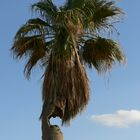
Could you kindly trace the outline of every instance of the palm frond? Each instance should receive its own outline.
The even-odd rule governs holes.
[[[96,30],[100,30],[106,28],[108,29],[109,28],[112,26],[112,22],[111,21],[115,22],[115,20],[117,21],[121,18],[119,18],[123,13],[121,9],[115,6],[115,2],[111,1],[101,0],[88,0],[85,4],[82,10],[85,16],[85,27],[90,29],[90,28],[94,30],[94,31]]]
[[[40,39],[40,40],[35,39],[35,42],[33,43],[35,43],[33,47],[34,50],[29,54],[29,56],[30,54],[29,59],[26,65],[25,64],[24,72],[27,78],[29,78],[31,73],[32,68],[37,65],[37,63],[41,62],[41,59],[43,62],[43,58],[47,58],[45,57],[47,54],[45,43],[44,41]]]
[[[56,13],[58,12],[58,8],[53,4],[52,0],[41,0],[41,1],[32,5],[32,7],[33,11],[34,11],[40,14],[40,16],[51,24],[56,17]]]
[[[55,25],[57,31],[59,31],[62,29],[60,28],[65,28],[69,34],[69,35],[73,35],[72,34],[76,37],[78,33],[79,34],[82,33],[83,29],[82,20],[83,20],[81,16],[80,15],[79,11],[78,11],[75,9],[71,10],[70,10],[58,12],[56,17],[55,22],[57,23],[56,26]]]
[[[25,74],[27,78],[29,78],[31,73],[32,68],[37,65],[40,61],[40,63],[43,67],[45,63],[45,67],[46,65],[48,62],[48,61],[50,54],[51,49],[54,44],[54,42],[55,41],[51,40],[47,42],[41,37],[43,36],[38,36],[34,35],[36,36],[26,37],[20,38],[20,39],[15,41],[12,48],[11,49],[11,50],[13,53],[15,57],[16,58],[20,59],[24,57],[28,59],[29,59],[24,69]]]
[[[96,37],[98,38],[88,40],[86,41],[84,46],[83,49],[83,58],[86,64],[87,63],[91,68],[92,64],[94,67],[98,72],[107,71],[107,70],[112,68],[112,67],[116,60],[117,61],[121,63],[123,63],[125,60],[125,58],[120,48],[119,44],[114,41],[113,40],[99,37]]]
[[[22,37],[18,39],[15,40],[12,48],[11,49],[16,57],[17,58],[22,58],[24,54],[25,57],[26,56],[31,54],[29,53],[32,53],[35,49],[41,45],[42,45],[43,40],[42,40],[41,36],[35,35],[34,36],[28,37]]]
[[[75,8],[80,8],[85,4],[85,0],[79,0],[81,1],[77,0],[67,0],[64,7],[63,8],[63,9],[68,10],[77,9]]]
[[[27,77],[28,78],[29,78],[31,71],[31,70],[37,63],[41,61],[43,62],[42,60],[46,55],[49,56],[48,52],[50,51],[50,43],[54,43],[53,32],[51,29],[51,26],[46,22],[39,18],[35,18],[33,19],[29,19],[26,24],[21,27],[17,32],[15,36],[15,38],[13,46],[11,49],[16,59],[17,58],[23,58],[24,56],[28,59],[29,57],[29,59],[25,67],[25,69],[24,71]],[[45,61],[44,63],[46,63]],[[52,44],[51,45],[52,47]]]
[[[39,18],[36,18],[28,20],[28,22],[26,23],[31,24],[37,25],[40,26],[38,25],[42,26],[46,26],[51,27],[47,22]]]
[[[65,6],[60,9],[62,10],[58,13],[57,18],[56,23],[60,23],[62,25],[67,25],[67,27],[74,27],[70,30],[75,30],[76,33],[78,31],[75,29],[79,27],[75,25],[79,25],[80,28],[81,26],[81,33],[88,33],[86,32],[94,33],[97,31],[98,32],[103,30],[108,31],[112,31],[114,28],[114,23],[118,22],[119,21],[121,16],[123,13],[121,9],[115,6],[115,2],[111,1],[101,0],[90,0],[84,1],[72,0],[68,0]],[[85,32],[83,32],[83,28],[84,30]]]
[[[49,24],[48,23],[44,21],[39,18],[34,18],[36,19],[29,19],[26,24],[21,27],[17,32],[15,36],[15,39],[17,39],[21,37],[25,37],[33,35],[44,35],[49,34],[49,30],[51,30],[48,28],[51,28]]]

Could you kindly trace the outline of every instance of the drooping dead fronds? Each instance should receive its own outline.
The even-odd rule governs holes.
[[[71,57],[67,58],[58,55],[54,55],[52,51],[52,53],[49,62],[49,64],[44,75],[43,90],[43,101],[46,102],[46,108],[48,108],[48,106],[54,106],[55,108],[50,117],[54,117],[58,116],[62,119],[62,123],[66,124],[67,123],[77,114],[82,111],[87,104],[89,99],[89,84],[87,76],[85,70],[83,66],[80,62],[79,60],[79,56],[76,54],[78,53],[73,50],[71,52]]]
[[[24,56],[29,57],[29,60],[28,60],[26,65],[24,71],[28,79],[29,77],[32,69],[38,62],[39,61],[40,61],[45,57],[47,52],[46,50],[46,46],[45,41],[41,38],[43,37],[37,36],[32,36],[30,37],[23,37],[22,39],[22,37],[14,42],[13,47],[11,49],[14,53],[14,55],[15,57],[20,59],[21,58]]]

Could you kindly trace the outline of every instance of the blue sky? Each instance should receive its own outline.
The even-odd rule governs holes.
[[[140,22],[139,9],[140,1],[138,0],[133,1],[127,0],[119,0],[118,5],[124,10],[126,14],[123,21],[118,25],[118,29],[121,34],[118,38],[127,57],[127,63],[123,66],[115,66],[110,74],[102,75],[99,76],[94,70],[88,70],[91,83],[91,99],[85,111],[71,122],[70,127],[61,127],[64,134],[65,140],[105,140],[120,140],[124,139],[131,140],[140,140],[140,134],[139,132],[140,128],[140,66],[140,49],[139,45],[140,37]],[[33,72],[31,80],[28,81],[24,78],[23,73],[24,60],[19,62],[12,59],[12,56],[9,50],[11,48],[14,36],[18,28],[25,23],[27,19],[31,17],[31,13],[30,8],[31,4],[35,2],[35,0],[0,0],[1,4],[0,5],[0,140],[37,140],[41,139],[41,134],[39,117],[41,109],[41,72],[38,68]],[[56,5],[62,3],[65,1],[55,0]],[[60,124],[60,120],[51,122]]]

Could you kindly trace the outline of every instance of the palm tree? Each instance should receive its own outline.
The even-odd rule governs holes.
[[[40,118],[42,121],[42,140],[51,140],[49,132],[52,127],[49,122],[50,117],[60,117],[62,121],[62,124],[67,124],[80,112],[84,109],[87,104],[89,100],[89,83],[87,75],[85,70],[85,66],[88,66],[90,68],[95,68],[99,72],[105,72],[108,70],[110,70],[117,60],[120,63],[124,62],[124,56],[120,48],[120,45],[114,40],[110,38],[113,31],[115,31],[114,23],[118,22],[120,18],[123,13],[122,10],[115,6],[115,2],[106,0],[67,0],[63,6],[58,7],[50,0],[42,0],[32,5],[32,9],[38,16],[37,18],[33,18],[28,20],[16,33],[13,45],[11,49],[14,55],[18,60],[24,57],[28,60],[24,70],[26,77],[30,79],[31,70],[37,65],[43,67],[44,71],[43,78],[42,95],[43,103],[42,112]]]

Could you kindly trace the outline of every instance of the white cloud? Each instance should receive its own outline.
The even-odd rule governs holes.
[[[129,127],[131,125],[136,124],[140,124],[140,111],[138,110],[119,110],[114,113],[112,114],[93,115],[91,118],[91,119],[93,122],[97,122],[110,127],[116,126],[114,127]]]

